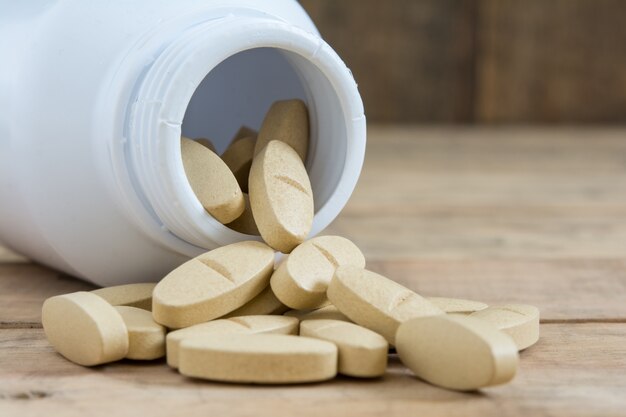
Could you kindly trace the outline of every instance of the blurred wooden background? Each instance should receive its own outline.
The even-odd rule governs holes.
[[[626,123],[626,0],[302,0],[302,4],[311,15],[324,37],[339,53],[354,73],[364,100],[369,121],[387,123],[433,122],[452,123]]]

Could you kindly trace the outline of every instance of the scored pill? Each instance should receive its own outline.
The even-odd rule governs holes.
[[[469,314],[488,308],[487,304],[477,301],[454,298],[438,297],[424,297],[428,300],[444,311],[445,313],[456,314]]]
[[[306,161],[309,143],[309,122],[308,111],[306,105],[302,100],[294,99],[274,102],[267,113],[260,129],[254,151],[254,156],[258,155],[265,146],[272,140],[278,140],[284,142],[294,149],[302,161]]]
[[[275,140],[268,143],[254,159],[251,167],[249,181],[249,191],[250,203],[255,222],[264,241],[273,248],[284,253],[289,253],[298,245],[303,242],[310,233],[313,221],[314,210],[313,195],[310,182],[305,167],[296,152],[288,145],[280,141]]]
[[[98,295],[110,304],[114,306],[126,306],[135,307],[150,311],[152,307],[152,292],[157,283],[137,283],[133,284],[129,284],[107,287],[91,291],[94,294]]]
[[[253,160],[256,137],[244,137],[233,141],[227,148],[221,156],[222,159],[232,172],[237,180],[238,183],[244,193],[248,193],[248,179],[251,165]]]
[[[312,309],[317,308],[327,301],[326,291],[335,271],[338,266],[349,265],[365,268],[365,259],[358,247],[348,239],[338,236],[320,236],[307,241],[296,247],[285,261],[281,263],[277,270],[273,274],[270,281],[272,289],[280,301],[293,309]]]
[[[333,305],[329,305],[313,310],[291,310],[284,313],[285,316],[296,317],[301,321],[308,320],[324,319],[339,320],[343,321],[352,322],[349,318],[342,313]]]
[[[238,218],[231,222],[225,225],[230,228],[241,233],[249,235],[253,235],[258,236],[259,232],[255,222],[251,208],[248,194],[244,193],[245,207],[244,211]]]
[[[317,320],[305,320],[300,323],[300,335],[329,341],[338,346],[338,372],[347,376],[369,378],[382,376],[386,370],[389,345],[382,336],[368,329],[349,322],[336,320],[315,319]]]
[[[469,316],[482,320],[491,324],[513,338],[519,350],[525,349],[538,342],[540,331],[540,312],[538,308],[532,305],[520,304],[508,304],[493,306],[472,314]]]
[[[181,140],[181,151],[184,169],[189,183],[196,196],[206,211],[223,224],[233,221],[243,213],[245,206],[243,195],[235,177],[219,156],[204,146],[183,136]]]
[[[416,318],[405,322],[399,326],[396,338],[396,349],[402,362],[414,372],[416,376],[432,384],[454,390],[472,390],[508,382],[515,376],[519,361],[516,345],[510,337],[488,324],[470,316],[460,315],[442,315],[436,316]]]
[[[92,366],[115,361],[122,359],[127,355],[129,347],[129,339],[127,329],[123,319],[119,312],[102,298],[90,292],[76,292],[68,294],[51,297],[44,302],[42,309],[42,322],[45,333],[49,341],[56,351],[74,363],[86,366]]]
[[[177,368],[179,361],[179,348],[182,341],[191,338],[200,336],[205,337],[214,337],[218,338],[225,334],[237,333],[250,334],[289,334],[294,335],[298,333],[298,320],[292,317],[264,315],[253,315],[249,316],[235,317],[225,319],[221,319],[199,324],[189,327],[171,332],[167,336],[166,342],[167,348],[167,362],[170,367]]]
[[[218,318],[242,306],[256,296],[267,287],[274,266],[274,250],[261,242],[245,241],[221,247],[201,255],[183,264],[171,272],[156,285],[153,294],[153,314],[155,321],[170,328],[180,328]]]
[[[285,313],[289,308],[282,303],[277,299],[270,286],[269,286],[250,301],[241,307],[223,316],[224,318],[233,317],[259,315],[270,315],[274,314],[279,315]]]
[[[215,153],[217,153],[217,151],[212,141],[207,138],[197,138],[194,140],[198,143],[199,143],[204,146],[210,150]]]
[[[129,340],[129,349],[126,358],[137,360],[151,360],[160,358],[165,355],[165,345],[166,329],[154,321],[150,312],[136,307],[120,306],[114,307],[121,315],[127,327]]]
[[[226,382],[268,384],[303,383],[332,379],[337,374],[337,348],[333,343],[316,339],[298,336],[270,334],[230,334],[219,337],[198,337],[185,340],[180,344],[179,361],[179,371],[186,376]]]
[[[398,327],[401,323],[415,317],[438,315],[445,313],[432,303],[409,289],[383,276],[361,268],[350,266],[341,266],[336,269],[334,276],[329,285],[327,295],[332,304],[355,323],[370,329],[382,335],[393,346],[395,334]]]
[[[233,137],[231,141],[232,142],[233,142],[239,139],[247,137],[257,137],[258,133],[257,131],[245,125],[242,125],[238,130]]]

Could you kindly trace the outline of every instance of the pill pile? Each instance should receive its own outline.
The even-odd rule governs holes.
[[[366,259],[356,244],[341,236],[320,236],[307,240],[313,219],[313,194],[304,163],[308,147],[308,114],[303,101],[286,99],[272,105],[258,133],[243,127],[220,158],[208,140],[181,138],[182,161],[190,184],[200,203],[215,219],[242,233],[261,235],[263,242],[249,240],[227,245],[199,255],[173,270],[157,283],[130,284],[51,297],[44,302],[41,321],[50,344],[66,359],[88,367],[121,360],[153,360],[165,357],[168,366],[188,377],[234,383],[281,384],[326,381],[339,374],[356,378],[376,378],[386,374],[388,356],[395,351],[403,363],[420,379],[441,387],[458,390],[474,390],[511,381],[518,369],[519,351],[536,343],[539,337],[539,310],[533,306],[517,304],[490,306],[482,302],[450,298],[424,297],[384,276],[366,269]],[[286,254],[276,263],[276,251]]]
[[[309,235],[313,221],[314,210],[312,189],[305,165],[309,144],[309,120],[308,111],[303,101],[294,99],[275,102],[268,111],[258,132],[244,126],[236,133],[230,144],[220,157],[209,139],[205,138],[190,139],[181,137],[181,151],[184,169],[191,187],[204,209],[216,219],[234,230],[250,235],[260,235],[266,243],[276,250],[288,253]]]

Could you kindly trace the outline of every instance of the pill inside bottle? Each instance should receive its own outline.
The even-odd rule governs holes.
[[[264,47],[247,50],[228,57],[207,73],[195,90],[187,106],[180,130],[181,137],[196,139],[200,142],[210,141],[216,153],[229,163],[239,148],[244,154],[249,146],[254,153],[259,153],[268,137],[287,141],[302,158],[313,190],[314,216],[310,234],[314,235],[325,228],[345,204],[346,196],[341,191],[342,185],[354,182],[354,174],[350,169],[351,159],[360,164],[362,157],[360,149],[352,149],[350,137],[353,133],[345,121],[347,114],[340,97],[330,84],[330,80],[324,72],[296,53],[285,49]],[[192,244],[208,248],[213,240],[229,243],[252,236],[260,240],[258,229],[254,226],[242,228],[236,224],[252,222],[254,218],[248,206],[242,218],[230,225],[222,221],[205,208],[190,187],[191,179],[181,178],[178,170],[179,181],[177,193],[183,215],[174,232]],[[248,187],[237,169],[232,172],[246,198]],[[301,136],[306,129],[306,142],[289,143],[289,138]]]

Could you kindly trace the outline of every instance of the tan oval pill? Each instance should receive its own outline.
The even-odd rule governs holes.
[[[231,143],[221,156],[222,159],[232,172],[237,180],[238,183],[244,193],[248,193],[248,182],[249,174],[254,154],[254,150],[256,141],[256,137],[245,137],[236,140]]]
[[[217,154],[217,151],[212,141],[207,138],[197,138],[194,140],[198,143],[199,143],[207,148],[213,152]]]
[[[185,172],[190,185],[196,196],[202,205],[215,219],[224,224],[231,222],[243,213],[245,206],[242,192],[233,174],[219,156],[204,146],[192,140],[182,137],[181,142],[181,151]]]
[[[482,302],[464,299],[440,297],[424,297],[446,313],[455,314],[469,314],[485,309],[489,306]]]
[[[291,310],[285,313],[284,312],[284,316],[295,317],[301,321],[308,320],[324,319],[345,321],[348,322],[353,322],[349,318],[342,313],[333,305],[329,305],[313,310]]]
[[[255,222],[262,237],[271,247],[284,253],[288,253],[305,240],[311,230],[314,212],[313,195],[310,182],[304,165],[294,150],[288,145],[280,141],[270,141],[254,159],[251,168],[249,182],[250,202]]]
[[[256,138],[258,134],[259,133],[255,130],[247,126],[243,125],[239,129],[235,134],[232,140],[232,142],[233,142],[239,139],[247,137],[252,137]]]
[[[256,225],[251,208],[248,194],[244,194],[245,205],[245,209],[243,213],[238,218],[231,222],[226,225],[230,228],[241,233],[257,236],[259,235],[259,231]]]
[[[327,300],[326,291],[337,266],[348,265],[356,266],[361,268],[365,268],[365,259],[358,247],[348,239],[338,236],[320,236],[307,241],[296,247],[287,258],[272,275],[270,282],[272,289],[280,301],[293,309],[312,309],[318,307]]]
[[[274,266],[274,251],[262,242],[245,241],[221,247],[201,255],[185,263],[171,272],[156,285],[153,294],[153,318],[159,323],[171,328],[180,328],[218,318],[240,307],[252,299],[267,287]]]
[[[321,340],[296,336],[268,334],[257,335],[231,334],[219,338],[201,337],[185,340],[181,343],[179,355],[180,363],[179,370],[183,375],[219,381],[243,383],[274,384],[315,382],[331,379],[337,374],[337,348],[334,344]]]
[[[261,315],[278,315],[282,314],[288,310],[288,307],[286,306],[277,299],[270,286],[263,290],[260,294],[244,305],[236,310],[224,316],[224,318],[244,316]]]
[[[493,306],[472,314],[469,316],[483,320],[493,325],[500,330],[512,337],[516,344],[519,350],[525,349],[538,342],[540,331],[540,312],[538,308],[532,305],[518,304],[508,304],[504,305]]]
[[[42,322],[45,333],[49,341],[56,350],[67,359],[78,364],[86,366],[93,366],[123,359],[128,352],[129,340],[126,326],[123,319],[116,309],[99,296],[89,292],[77,292],[51,297],[44,302],[42,309]]]
[[[136,307],[120,306],[114,307],[121,315],[127,327],[129,340],[129,349],[126,358],[137,360],[151,360],[160,358],[165,355],[165,345],[166,329],[154,321],[150,312]]]
[[[152,292],[157,283],[137,283],[135,284],[130,284],[107,287],[91,291],[92,293],[101,297],[113,306],[126,306],[135,307],[150,311],[152,307]]]
[[[307,107],[302,100],[294,99],[290,100],[277,101],[273,104],[266,115],[258,134],[254,155],[258,155],[261,151],[270,141],[277,140],[284,142],[293,148],[299,156],[302,161],[306,161],[309,142],[309,120]]]
[[[369,378],[382,376],[385,372],[387,364],[387,358],[389,346],[386,340],[380,335],[370,330],[352,323],[343,321],[318,319],[319,320],[305,320],[300,323],[300,335],[324,340],[334,343],[338,348],[338,372],[348,376]]]
[[[189,327],[171,332],[167,336],[166,342],[167,346],[167,362],[170,367],[177,368],[179,361],[179,346],[182,341],[189,338],[202,336],[211,337],[220,337],[224,334],[238,333],[249,334],[289,334],[294,335],[298,333],[298,328],[299,324],[298,320],[292,317],[260,315],[236,317],[226,319],[221,319],[199,324]]]
[[[470,316],[450,315],[441,315],[412,319],[400,325],[396,338],[396,349],[403,363],[407,366],[420,378],[435,385],[458,390],[471,390],[509,382],[514,376],[518,366],[518,357],[517,348],[511,338],[488,324]]]
[[[354,322],[378,333],[385,337],[389,343],[393,345],[396,331],[401,323],[415,317],[427,316],[444,314],[442,310],[421,296],[397,283],[383,276],[361,268],[350,266],[341,266],[336,269],[335,274],[328,288],[327,295],[331,302],[344,314]]]

